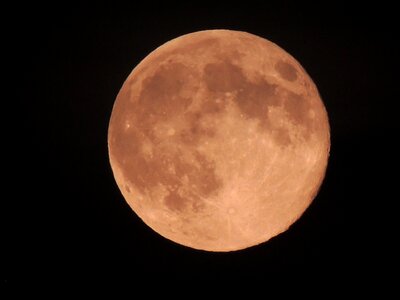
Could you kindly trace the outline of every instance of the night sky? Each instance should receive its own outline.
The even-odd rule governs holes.
[[[199,278],[218,279],[262,278],[272,274],[290,274],[294,277],[301,277],[308,271],[318,276],[338,272],[340,278],[350,278],[357,273],[368,277],[373,267],[385,266],[386,247],[392,242],[379,233],[393,197],[386,194],[387,188],[375,188],[380,181],[389,185],[391,176],[383,170],[393,165],[382,162],[397,151],[389,145],[396,136],[397,119],[392,116],[399,95],[394,92],[398,75],[398,47],[393,44],[396,19],[391,7],[354,6],[323,3],[318,6],[295,4],[268,5],[246,1],[241,4],[193,4],[190,0],[181,5],[145,4],[139,7],[132,2],[131,6],[104,6],[64,5],[26,7],[17,13],[10,26],[13,31],[10,50],[18,57],[16,69],[14,103],[27,117],[15,116],[14,127],[23,126],[18,135],[24,150],[18,155],[26,182],[17,184],[9,201],[18,207],[9,225],[11,253],[5,278],[12,281],[14,274],[34,276],[44,271],[44,278],[57,275],[86,276],[98,275],[106,277],[127,272],[133,276],[141,273],[143,278],[195,279]],[[123,198],[115,182],[108,159],[107,140],[108,123],[116,95],[130,72],[146,55],[165,42],[180,35],[204,29],[230,29],[246,31],[268,39],[282,47],[299,61],[317,85],[328,112],[331,128],[331,152],[326,177],[318,195],[299,221],[287,231],[264,244],[233,253],[211,253],[190,249],[167,240],[151,230],[133,212]]]

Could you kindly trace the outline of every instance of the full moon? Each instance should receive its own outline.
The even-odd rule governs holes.
[[[110,120],[108,135],[109,158],[116,182],[125,199],[133,210],[146,224],[165,238],[192,248],[210,251],[235,251],[265,242],[288,229],[305,211],[316,195],[325,175],[330,147],[330,131],[327,113],[314,83],[299,62],[277,45],[265,39],[249,33],[229,30],[206,30],[183,35],[164,44],[152,52],[137,65],[124,83],[115,101]]]

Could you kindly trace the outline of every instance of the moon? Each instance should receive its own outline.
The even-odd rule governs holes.
[[[313,81],[299,63],[279,46],[265,39],[249,33],[229,30],[206,30],[183,35],[164,44],[152,52],[137,65],[124,83],[114,103],[109,125],[108,138],[109,157],[114,176],[122,195],[133,210],[148,226],[164,237],[182,245],[201,250],[222,252],[243,249],[265,242],[288,229],[303,213],[314,199],[325,175],[330,150],[330,129],[326,110]]]

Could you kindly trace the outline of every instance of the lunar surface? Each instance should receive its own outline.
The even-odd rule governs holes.
[[[166,238],[189,247],[211,251],[232,251],[260,244],[284,231],[299,218],[315,197],[324,177],[329,154],[330,140],[328,117],[315,85],[300,64],[289,54],[272,42],[249,33],[225,30],[209,30],[184,35],[166,43],[148,55],[131,73],[121,88],[114,105],[109,126],[108,139],[110,161],[117,184],[129,205],[146,224]]]

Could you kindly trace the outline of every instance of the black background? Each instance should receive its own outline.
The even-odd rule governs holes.
[[[17,213],[10,224],[11,244],[16,246],[9,260],[9,279],[15,274],[40,275],[45,278],[61,275],[76,277],[98,275],[107,277],[125,273],[143,278],[196,279],[225,279],[258,278],[281,273],[298,279],[310,272],[316,275],[338,274],[337,278],[352,278],[353,274],[376,275],[372,268],[385,266],[385,250],[390,246],[378,229],[392,199],[374,188],[382,178],[389,185],[388,173],[380,172],[384,158],[391,156],[389,144],[395,137],[396,119],[390,114],[395,110],[398,49],[394,30],[397,22],[393,7],[333,3],[309,4],[304,3],[290,4],[284,1],[277,5],[266,2],[221,3],[151,4],[135,4],[133,0],[130,6],[114,4],[105,5],[55,4],[23,6],[9,24],[12,40],[10,49],[16,56],[17,84],[13,99],[26,116],[12,115],[15,129],[22,126],[23,146],[20,158],[24,181],[17,184],[10,201],[17,204]],[[132,211],[123,199],[114,180],[108,159],[107,142],[107,128],[114,100],[127,75],[147,54],[165,42],[182,34],[205,29],[232,29],[250,32],[275,42],[295,57],[315,81],[329,114],[331,129],[331,154],[326,177],[319,194],[300,220],[287,231],[267,243],[241,251],[229,253],[209,253],[180,246],[163,238],[146,226]]]

